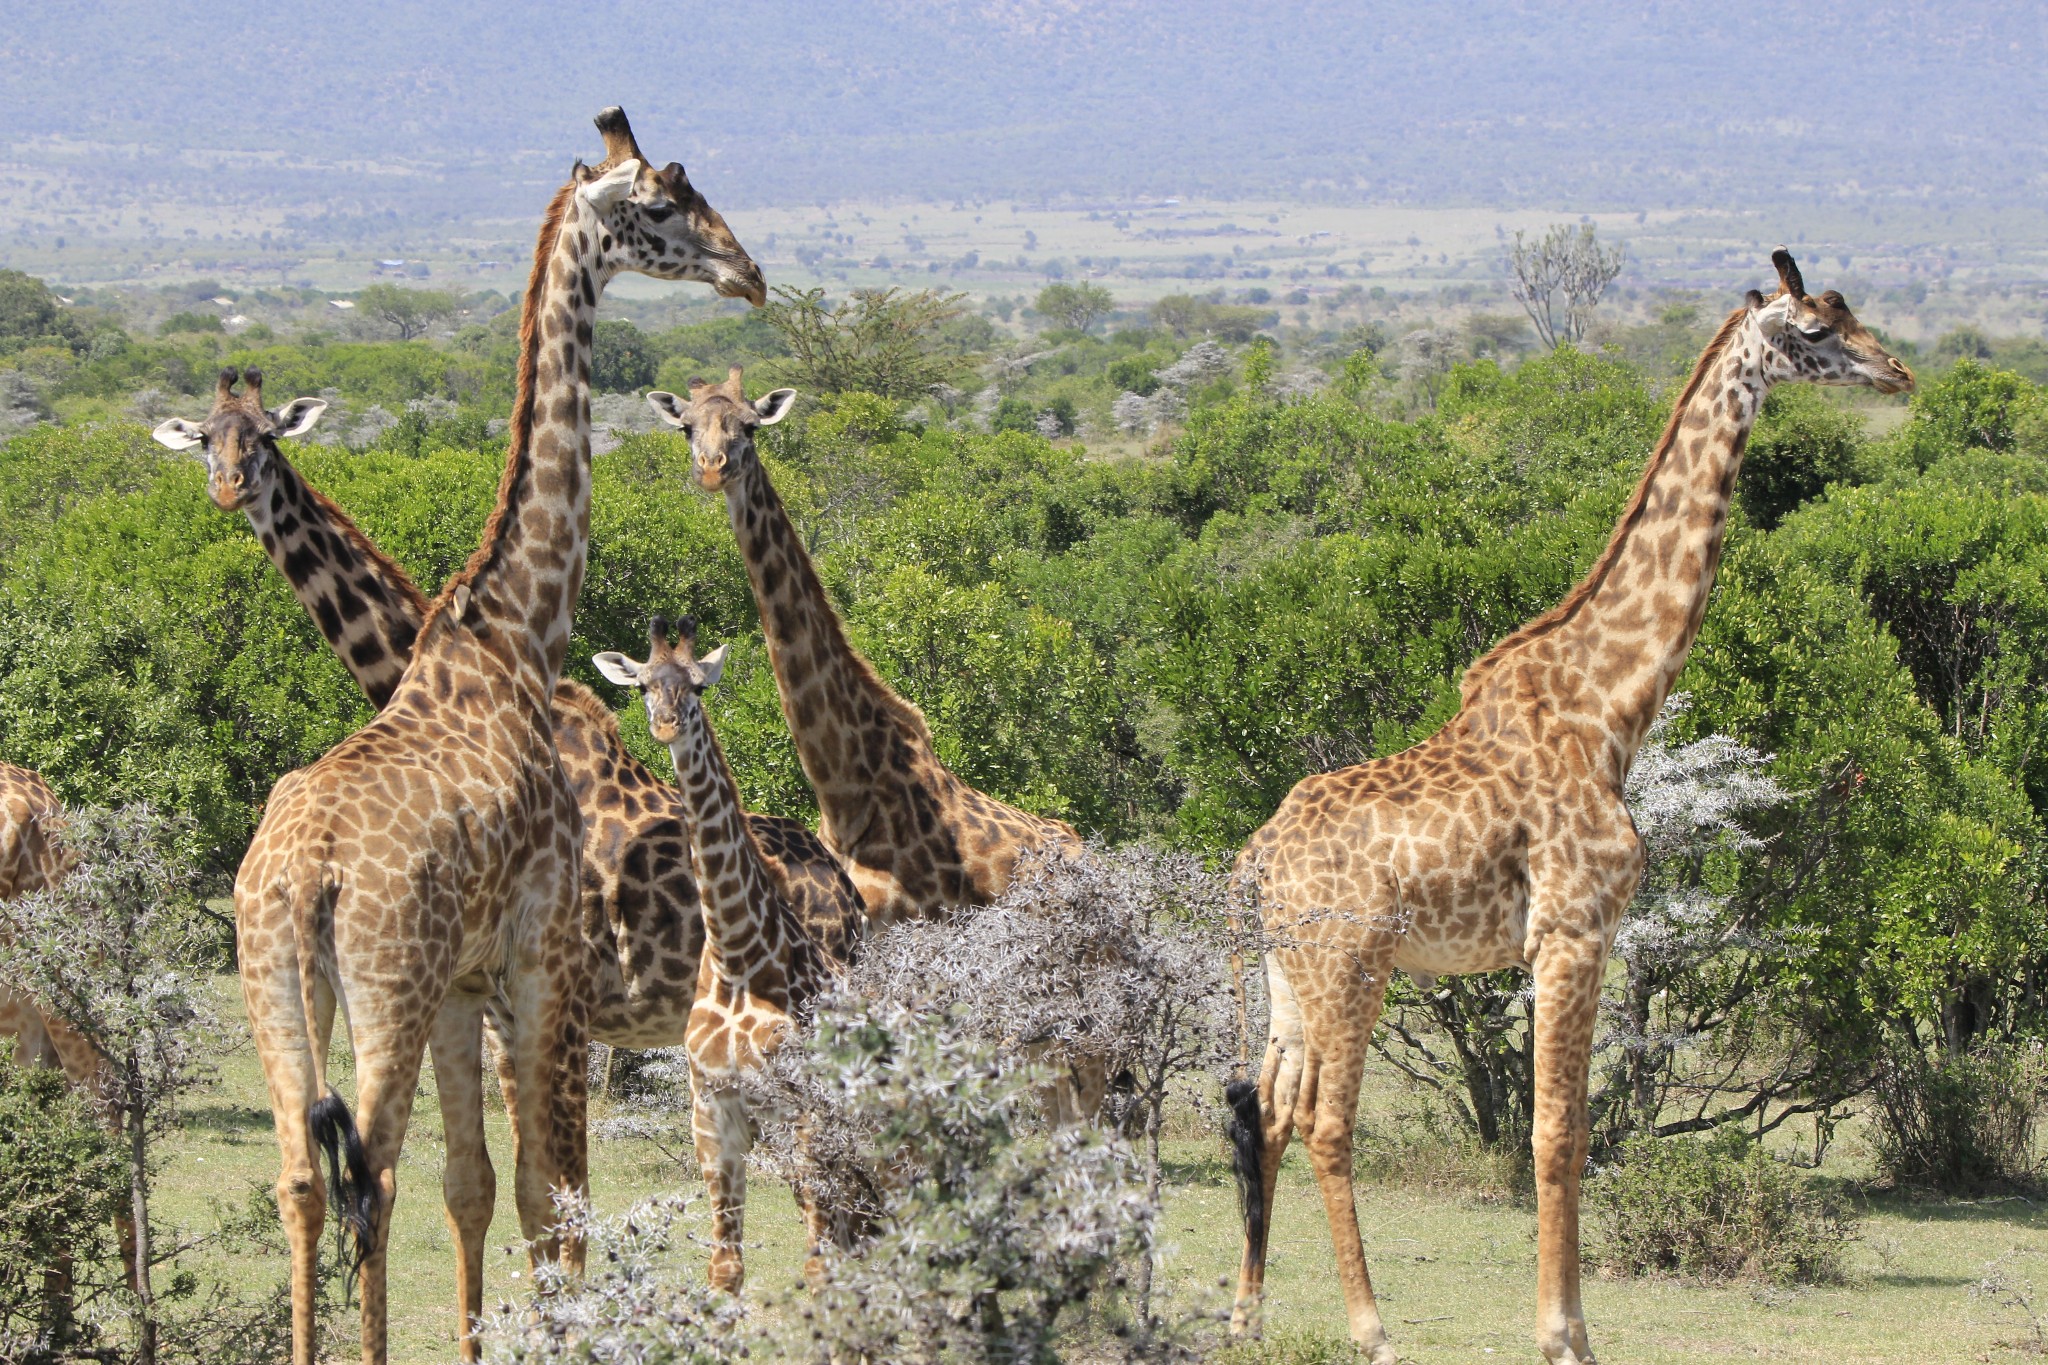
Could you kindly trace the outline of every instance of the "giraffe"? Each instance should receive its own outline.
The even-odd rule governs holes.
[[[853,646],[756,451],[754,430],[783,420],[797,395],[781,388],[751,403],[744,396],[741,367],[734,366],[722,385],[691,381],[689,400],[659,390],[647,396],[659,416],[689,434],[697,479],[706,490],[725,492],[729,516],[752,583],[786,720],[820,807],[819,835],[845,864],[873,922],[882,923],[993,900],[1007,887],[1020,855],[1036,849],[1080,850],[1079,836],[1068,824],[1016,809],[969,786],[938,760],[922,713],[887,685]]]
[[[680,787],[689,803],[692,856],[702,897],[706,940],[686,1044],[691,1069],[693,1138],[712,1207],[714,1237],[708,1280],[717,1288],[737,1294],[743,1283],[742,1235],[746,1187],[745,1161],[753,1136],[738,1083],[742,1071],[756,1067],[785,1041],[795,1020],[844,968],[864,927],[862,905],[850,882],[831,913],[806,913],[787,894],[775,863],[764,857],[749,827],[729,765],[703,711],[701,696],[722,674],[726,645],[698,659],[694,619],[682,619],[679,644],[671,644],[666,618],[652,618],[649,657],[641,663],[613,650],[595,655],[594,664],[610,682],[644,691],[651,735],[670,749]],[[826,1235],[818,1208],[803,1199],[814,1259]]]
[[[0,901],[51,888],[67,874],[67,860],[62,841],[65,813],[43,776],[34,771],[0,760]],[[74,1086],[89,1090],[99,1073],[99,1061],[93,1050],[60,1022],[45,1015],[33,1002],[0,987],[0,1034],[14,1037],[16,1064],[60,1066]]]
[[[688,805],[673,784],[659,779],[624,747],[615,718],[586,686],[566,677],[557,683],[550,709],[555,745],[582,817],[582,923],[595,957],[590,1005],[592,1038],[616,1048],[674,1047],[684,1041],[703,941],[698,892],[688,856]],[[198,450],[209,467],[209,495],[224,511],[240,510],[333,651],[374,706],[381,708],[397,689],[430,603],[408,575],[290,463],[276,442],[309,431],[326,405],[317,399],[299,398],[273,411],[263,408],[261,371],[220,373],[213,410],[202,424],[170,418],[154,434],[171,449]],[[844,872],[818,838],[797,820],[750,812],[752,831],[800,906],[829,914],[848,890]],[[516,1108],[516,1079],[503,1074],[509,1104]]]
[[[1376,1306],[1359,1233],[1352,1181],[1352,1140],[1362,1067],[1392,969],[1428,976],[1521,967],[1533,975],[1536,1078],[1534,1165],[1538,1196],[1537,1344],[1550,1362],[1592,1362],[1580,1296],[1579,1183],[1589,1146],[1586,1088],[1605,957],[1645,862],[1623,795],[1637,749],[1684,663],[1708,603],[1722,549],[1728,508],[1750,427],[1771,385],[1801,379],[1902,393],[1914,379],[1854,317],[1838,292],[1808,297],[1795,261],[1782,247],[1773,256],[1782,287],[1769,299],[1752,290],[1703,353],[1603,554],[1558,606],[1515,630],[1464,674],[1461,711],[1430,739],[1388,758],[1303,779],[1241,852],[1238,874],[1254,883],[1269,936],[1270,1038],[1258,1079],[1229,1087],[1247,1234],[1232,1327],[1256,1332],[1275,1179],[1292,1130],[1301,1126],[1329,1218],[1353,1341],[1378,1365],[1396,1361]]]
[[[517,387],[505,473],[479,548],[429,607],[405,672],[387,705],[364,728],[277,785],[235,882],[236,918],[245,1004],[271,1095],[282,1166],[277,1195],[291,1248],[295,1365],[312,1365],[315,1256],[326,1207],[313,1149],[325,1149],[344,1223],[354,1237],[365,1365],[386,1359],[386,1259],[397,1164],[424,1049],[432,1049],[448,1140],[443,1192],[457,1259],[460,1351],[477,1358],[471,1325],[481,1308],[481,1258],[496,1186],[481,1140],[481,1020],[487,1005],[502,1018],[518,1090],[515,1193],[522,1229],[538,1254],[581,1268],[581,1243],[551,1230],[550,1189],[584,1189],[588,955],[577,916],[581,819],[555,754],[549,711],[584,570],[589,511],[588,382],[592,328],[601,291],[619,270],[710,283],[722,293],[763,301],[760,271],[676,163],[656,172],[640,153],[624,114],[614,107],[598,116],[608,155],[596,169],[580,163],[544,213],[523,310]],[[325,1062],[336,1003],[345,1010],[357,1067],[357,1114],[326,1085]]]

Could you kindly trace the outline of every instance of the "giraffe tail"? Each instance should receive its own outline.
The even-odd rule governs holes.
[[[307,1120],[314,1147],[325,1155],[329,1176],[329,1203],[336,1216],[345,1285],[353,1283],[376,1242],[379,1199],[359,1130],[343,1098],[324,1080],[324,1057],[315,1057],[315,1082],[325,1092],[308,1107]],[[292,923],[298,951],[303,1010],[309,1023],[314,1013],[312,982],[321,971],[319,945],[325,939],[331,950],[333,886],[323,878],[286,890],[287,898],[295,902]],[[294,895],[301,887],[312,894]]]
[[[1263,1195],[1264,1127],[1257,1081],[1239,1078],[1225,1085],[1225,1098],[1232,1115],[1226,1129],[1249,1252],[1254,1264],[1263,1263],[1267,1231],[1265,1201]]]
[[[331,1089],[308,1109],[308,1119],[314,1142],[325,1155],[329,1170],[330,1203],[334,1209],[344,1243],[346,1282],[352,1282],[375,1243],[378,1201],[365,1152],[356,1125],[344,1101]]]

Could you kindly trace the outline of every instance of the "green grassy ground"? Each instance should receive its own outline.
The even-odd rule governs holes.
[[[1971,1294],[1988,1261],[2016,1249],[2014,1279],[2048,1274],[2048,1211],[2022,1199],[1974,1203],[1888,1198],[1857,1200],[1864,1221],[1848,1286],[1796,1291],[1588,1278],[1586,1301],[1595,1346],[1604,1361],[1664,1365],[1723,1358],[1828,1363],[2006,1359],[2031,1330],[2025,1311]],[[1522,1201],[1463,1192],[1457,1174],[1437,1169],[1427,1190],[1405,1182],[1360,1183],[1361,1216],[1381,1307],[1403,1356],[1419,1363],[1537,1358],[1531,1344],[1535,1260],[1533,1210]],[[428,1073],[401,1166],[392,1260],[392,1360],[437,1363],[453,1358],[453,1260],[438,1200],[443,1149]],[[215,1085],[199,1097],[160,1177],[161,1206],[171,1218],[206,1226],[215,1202],[237,1202],[276,1178],[276,1154],[266,1096],[251,1048],[231,1056]],[[1307,1362],[1342,1359],[1343,1306],[1320,1202],[1298,1147],[1287,1160],[1273,1229],[1267,1343],[1232,1360]],[[1170,1193],[1163,1223],[1169,1279],[1188,1297],[1222,1303],[1221,1277],[1234,1272],[1239,1245],[1234,1192],[1217,1142],[1192,1135],[1171,1144]],[[757,1180],[749,1206],[749,1282],[761,1291],[784,1291],[796,1281],[802,1252],[800,1223],[786,1190]],[[696,1188],[696,1178],[643,1142],[593,1143],[594,1196],[601,1209],[616,1209],[640,1195]],[[509,1247],[516,1238],[504,1116],[492,1114],[491,1145],[500,1165],[500,1204],[491,1245]],[[488,1301],[516,1298],[525,1291],[525,1257],[494,1252],[488,1263]],[[242,1257],[230,1272],[253,1291],[282,1277],[282,1262]],[[1855,1176],[1861,1150],[1852,1138],[1837,1144],[1823,1175]]]

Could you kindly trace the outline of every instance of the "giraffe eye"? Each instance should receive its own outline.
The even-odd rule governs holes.
[[[1810,341],[1817,341],[1828,336],[1832,329],[1824,325],[1820,326],[1802,327],[1800,330],[1803,337]]]

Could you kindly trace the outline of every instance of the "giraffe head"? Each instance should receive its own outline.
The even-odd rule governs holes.
[[[765,302],[765,284],[760,270],[722,218],[689,181],[682,165],[674,161],[656,170],[640,150],[623,110],[612,106],[597,116],[596,124],[605,141],[606,158],[594,168],[578,161],[573,172],[577,215],[589,217],[605,272],[631,271],[666,280],[685,280],[709,284],[721,295],[745,298],[757,307]]]
[[[1910,370],[1888,352],[1870,331],[1857,321],[1840,293],[1830,290],[1817,297],[1807,296],[1801,272],[1789,251],[1780,246],[1771,257],[1780,277],[1780,290],[1768,298],[1754,289],[1745,297],[1751,321],[1762,337],[1765,378],[1771,383],[1798,380],[1837,385],[1865,385],[1890,395],[1912,389],[1915,381]]]
[[[657,614],[650,623],[650,652],[646,662],[637,662],[617,651],[605,651],[592,657],[600,673],[612,683],[643,690],[651,737],[661,744],[674,745],[682,738],[684,717],[700,705],[701,694],[720,679],[728,646],[722,645],[701,659],[696,656],[696,621],[687,615],[680,623],[680,638],[671,644],[667,619]]]
[[[219,372],[214,405],[206,420],[196,423],[172,417],[153,430],[154,439],[172,450],[198,449],[208,468],[210,496],[221,509],[231,511],[242,509],[268,492],[282,458],[275,443],[279,438],[300,436],[316,424],[328,404],[319,398],[300,397],[274,411],[262,407],[262,372],[252,368],[239,375],[232,367]]]
[[[744,396],[741,366],[732,366],[726,381],[717,385],[693,377],[688,400],[663,390],[648,393],[648,401],[663,421],[681,429],[690,439],[696,476],[705,489],[717,492],[728,480],[743,479],[759,467],[754,438],[755,428],[776,424],[788,414],[796,396],[794,389],[780,388],[750,403]]]

